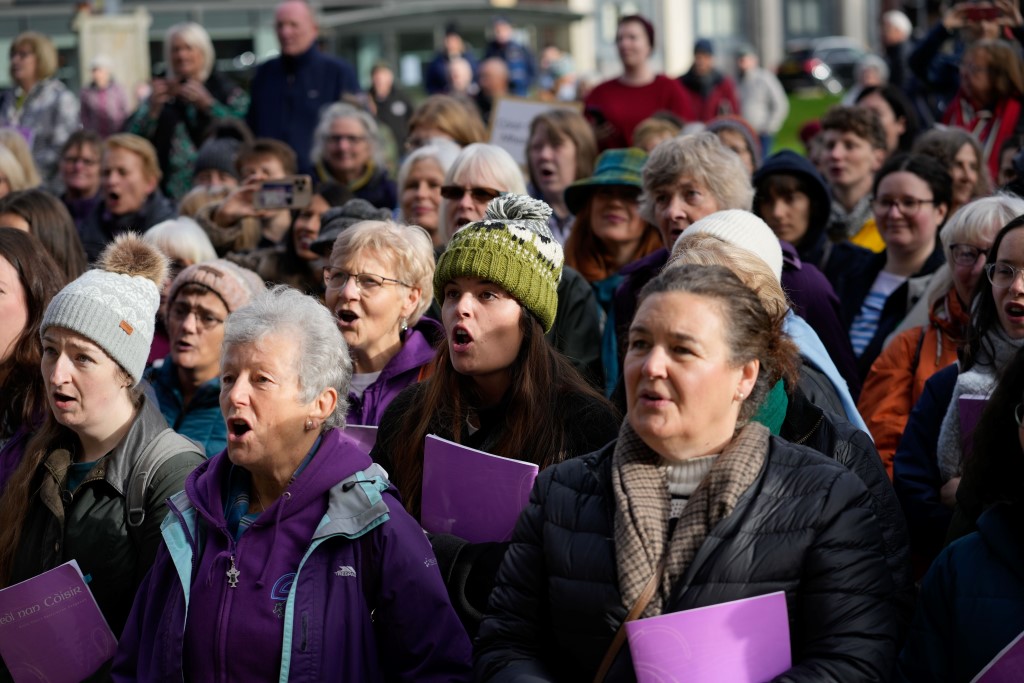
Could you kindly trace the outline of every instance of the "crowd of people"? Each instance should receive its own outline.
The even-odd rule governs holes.
[[[1024,18],[1012,0],[955,4],[919,33],[900,11],[882,16],[884,54],[864,61],[856,88],[801,133],[804,151],[773,148],[790,106],[777,80],[747,44],[737,49],[735,79],[718,62],[713,41],[697,40],[692,68],[676,79],[656,71],[657,30],[643,15],[623,16],[616,26],[621,75],[594,85],[574,77],[570,56],[546,45],[538,62],[502,16],[480,60],[453,24],[423,74],[427,97],[414,105],[381,62],[364,94],[351,65],[319,49],[316,14],[304,0],[283,0],[274,12],[280,55],[260,65],[246,89],[216,71],[214,46],[203,26],[184,22],[166,30],[162,72],[134,111],[106,56],[92,60],[92,80],[77,97],[57,79],[55,46],[41,33],[21,33],[10,46],[11,88],[0,95],[0,589],[75,559],[119,644],[114,658],[82,680],[514,681],[635,680],[625,622],[783,591],[787,605],[792,665],[774,681],[969,681],[1024,631],[1024,580],[1019,573],[1024,504]],[[482,543],[424,529],[425,439],[431,435],[537,467],[539,475],[510,539]],[[508,151],[487,141],[490,111],[505,94],[580,103],[553,108],[530,121],[522,169]],[[257,202],[263,183],[295,177],[313,185],[300,207],[265,208]],[[370,448],[351,427],[377,428]]]

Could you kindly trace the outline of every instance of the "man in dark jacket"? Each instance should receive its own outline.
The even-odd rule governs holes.
[[[713,44],[708,39],[700,39],[695,44],[693,65],[689,71],[678,79],[680,83],[692,96],[697,108],[698,120],[706,123],[717,116],[728,115],[739,115],[741,111],[734,81],[715,67]]]
[[[297,154],[299,171],[305,173],[313,171],[309,155],[320,111],[327,105],[340,100],[345,93],[357,93],[361,90],[353,67],[343,60],[321,53],[315,45],[318,35],[318,27],[311,8],[302,0],[287,0],[278,5],[275,15],[275,28],[282,56],[267,61],[259,67],[251,85],[251,103],[246,120],[256,137],[271,137],[287,143]]]
[[[515,96],[526,97],[536,75],[536,68],[533,55],[525,46],[513,40],[514,29],[506,18],[499,16],[493,20],[493,34],[494,38],[488,45],[484,56],[485,60],[494,57],[499,58],[505,62],[508,68],[508,77],[510,90]]]

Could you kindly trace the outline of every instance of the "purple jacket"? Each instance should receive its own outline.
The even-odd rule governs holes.
[[[428,542],[418,525],[404,510],[382,470],[357,450],[341,430],[328,430],[315,456],[280,498],[235,542],[225,523],[223,492],[232,465],[225,451],[199,467],[186,481],[185,490],[169,500],[170,513],[163,523],[164,540],[153,567],[141,585],[115,657],[112,674],[114,681],[267,680],[269,671],[279,671],[280,681],[469,681],[471,650],[468,638],[452,607]],[[237,587],[229,587],[226,570],[237,567]]]
[[[402,347],[383,369],[377,380],[367,388],[360,398],[351,392],[348,397],[349,406],[346,422],[351,425],[378,425],[385,410],[394,398],[406,387],[418,381],[422,367],[433,361],[436,354],[436,344],[444,338],[443,327],[436,321],[429,318],[421,318],[419,322],[407,331]]]

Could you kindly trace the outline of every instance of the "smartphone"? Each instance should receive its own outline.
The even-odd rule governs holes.
[[[310,204],[312,196],[312,178],[307,175],[298,175],[283,178],[264,181],[257,190],[253,202],[254,208],[261,210],[299,209],[305,208]]]
[[[998,20],[1002,14],[999,8],[994,6],[982,6],[978,7],[969,7],[965,9],[965,19],[969,22],[975,23],[985,21],[989,22]]]

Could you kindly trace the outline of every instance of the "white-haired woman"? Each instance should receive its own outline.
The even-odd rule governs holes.
[[[215,120],[226,118],[243,118],[248,110],[250,100],[247,93],[228,79],[215,72],[215,52],[209,35],[203,27],[193,22],[183,22],[169,27],[164,38],[165,77],[152,80],[152,94],[132,115],[125,124],[125,130],[149,139],[157,149],[162,173],[161,189],[175,201],[184,196],[192,187],[193,166],[206,131]]]
[[[229,676],[239,680],[466,681],[471,647],[450,603],[432,551],[418,524],[405,511],[384,472],[343,432],[352,365],[332,314],[315,300],[283,285],[256,297],[226,320],[221,366],[220,404],[228,431],[228,448],[201,466],[186,481],[185,490],[168,501],[171,516],[153,568],[139,590],[114,663],[113,680],[210,680]]]
[[[353,364],[354,372],[348,395],[348,424],[377,425],[387,407],[401,390],[430,374],[436,345],[444,339],[443,328],[436,320],[422,317],[433,298],[433,278],[435,267],[432,244],[426,232],[417,226],[406,226],[387,221],[362,221],[342,230],[334,243],[329,266],[324,270],[325,302],[345,340]]]
[[[440,246],[444,243],[440,232],[442,195],[441,190],[445,177],[461,149],[456,143],[442,138],[435,138],[429,144],[415,149],[405,158],[398,172],[399,211],[398,219],[406,223],[424,228],[430,235],[434,246]]]
[[[394,209],[397,205],[397,192],[395,184],[389,177],[383,158],[383,149],[378,126],[372,115],[368,112],[346,103],[335,103],[323,111],[318,122],[310,155],[320,182],[332,181],[348,188],[355,197],[365,199],[378,208]]]

